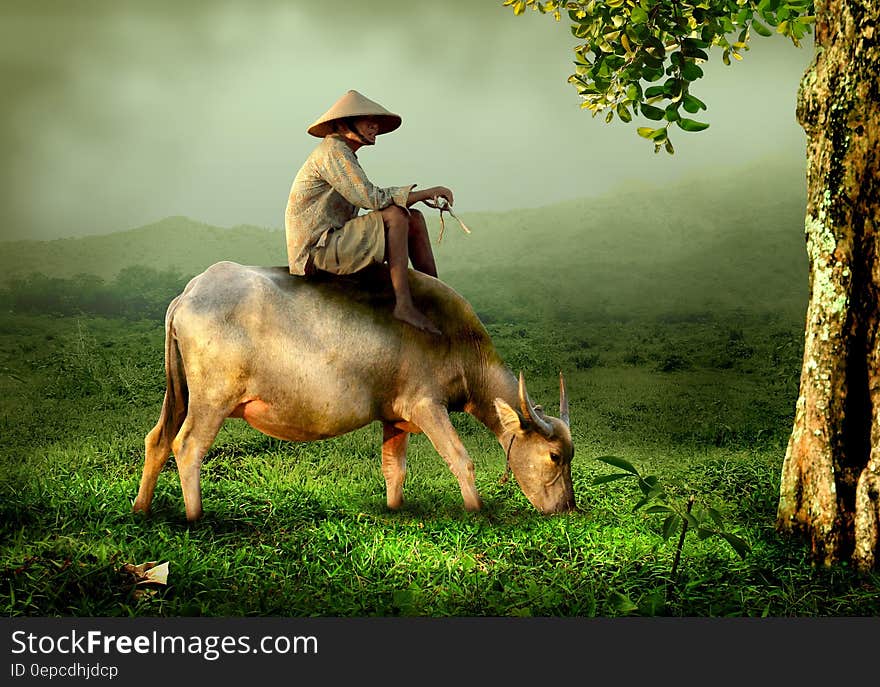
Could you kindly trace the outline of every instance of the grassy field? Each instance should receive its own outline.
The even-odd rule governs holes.
[[[475,463],[484,512],[465,514],[456,481],[423,435],[412,438],[403,510],[386,511],[378,424],[335,439],[300,445],[270,439],[237,420],[228,420],[203,465],[204,520],[188,526],[173,458],[161,474],[150,518],[130,513],[142,466],[144,436],[157,420],[164,389],[162,312],[167,301],[188,277],[219,258],[270,265],[284,262],[280,233],[258,228],[218,229],[179,218],[106,237],[8,244],[3,259],[8,285],[0,290],[0,605],[5,615],[562,616],[880,616],[880,575],[811,568],[803,542],[780,538],[774,530],[779,475],[797,396],[806,291],[802,198],[767,180],[788,178],[772,166],[741,178],[706,179],[667,188],[502,215],[467,216],[474,235],[465,237],[451,224],[437,254],[442,276],[474,304],[511,370],[524,370],[532,398],[557,413],[559,369],[568,380],[575,454],[572,470],[579,511],[561,516],[540,516],[511,480],[503,484],[504,455],[491,433],[466,415],[453,419]],[[677,577],[671,580],[678,536],[661,537],[663,516],[633,509],[642,494],[630,479],[594,485],[593,479],[614,471],[598,457],[620,457],[659,479],[673,498],[720,511],[728,531],[748,541],[752,551],[742,559],[724,540],[686,535]],[[122,566],[150,561],[170,562],[167,587],[137,587]]]
[[[846,569],[812,570],[800,542],[779,539],[773,530],[778,476],[796,391],[800,330],[792,323],[775,320],[705,319],[687,322],[608,322],[588,327],[545,323],[496,323],[489,325],[498,348],[513,367],[527,370],[532,395],[554,413],[558,397],[556,370],[564,369],[570,387],[576,456],[572,469],[580,512],[548,518],[535,512],[512,481],[500,485],[504,454],[488,431],[468,416],[456,416],[456,425],[474,459],[485,511],[466,515],[453,477],[423,436],[412,439],[404,510],[387,512],[379,460],[381,430],[375,425],[338,439],[301,445],[272,440],[236,420],[228,420],[202,468],[206,518],[187,526],[173,458],[161,476],[151,517],[130,514],[142,463],[143,437],[157,417],[163,391],[161,326],[158,322],[6,315],[0,324],[3,443],[0,598],[6,615],[333,615],[500,615],[613,616],[623,614],[707,616],[878,615],[878,576],[858,577]],[[723,513],[730,529],[751,543],[752,552],[742,560],[722,540],[687,537],[677,583],[667,591],[676,542],[660,537],[660,517],[633,510],[637,489],[626,480],[593,487],[592,479],[611,470],[595,457],[617,455],[662,478],[681,497],[692,493]],[[167,588],[136,588],[121,566],[153,560],[171,563]]]

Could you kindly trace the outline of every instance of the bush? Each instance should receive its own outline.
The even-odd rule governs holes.
[[[691,368],[691,363],[680,355],[672,353],[664,356],[658,361],[657,370],[661,372],[670,372],[687,369]]]
[[[592,354],[586,353],[576,355],[572,358],[576,368],[580,370],[589,369],[596,366],[599,361],[599,353]]]

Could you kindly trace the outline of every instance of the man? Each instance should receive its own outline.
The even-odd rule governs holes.
[[[418,210],[407,210],[414,203],[443,197],[451,207],[454,194],[441,185],[415,192],[414,185],[380,188],[370,183],[355,154],[361,146],[375,144],[377,136],[398,129],[402,118],[351,89],[308,129],[309,134],[323,139],[308,158],[294,179],[286,208],[285,223],[289,267],[292,274],[305,275],[320,270],[336,274],[350,274],[376,263],[388,262],[395,299],[394,317],[421,330],[436,334],[441,332],[413,303],[407,276],[409,260],[415,269],[435,277],[437,271],[424,217]],[[368,211],[358,215],[361,208]]]

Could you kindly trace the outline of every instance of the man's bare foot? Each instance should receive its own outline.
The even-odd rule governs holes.
[[[395,306],[393,314],[395,318],[407,323],[419,329],[436,335],[440,335],[441,331],[423,314],[412,305],[407,306],[399,304]]]

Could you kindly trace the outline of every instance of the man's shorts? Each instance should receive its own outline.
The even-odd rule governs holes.
[[[374,263],[382,263],[384,259],[385,245],[384,223],[381,211],[372,211],[351,219],[342,228],[330,230],[326,235],[326,240],[323,246],[317,246],[311,250],[311,263],[318,269],[336,274],[350,274],[363,269]]]

